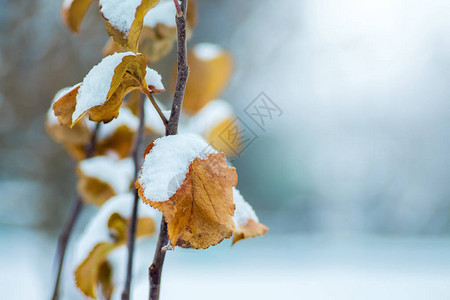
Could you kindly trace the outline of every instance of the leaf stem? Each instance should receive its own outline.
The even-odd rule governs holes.
[[[186,22],[187,4],[188,0],[181,0],[181,14],[177,12],[176,18],[177,32],[177,77],[173,103],[170,117],[166,127],[166,135],[174,135],[178,133],[178,126],[182,104],[185,92],[186,85],[189,73],[189,68],[187,64]],[[166,253],[162,248],[168,244],[167,224],[163,216],[162,216],[160,231],[152,265],[150,266],[149,271],[150,290],[149,297],[150,300],[159,300],[161,278],[162,270]],[[175,0],[175,5],[178,12],[177,0]]]
[[[133,258],[135,245],[135,241],[137,222],[138,205],[139,197],[137,189],[135,187],[134,194],[134,198],[131,219],[130,224],[128,230],[127,240],[128,254],[125,285],[124,289],[122,293],[122,300],[130,300],[130,292],[132,276]],[[134,183],[137,179],[138,174],[140,167],[140,153],[141,153],[144,136],[145,105],[145,96],[141,95],[139,102],[139,125],[134,142],[134,145],[132,151],[132,155],[134,163],[135,170],[135,174]]]
[[[148,98],[156,110],[162,121],[165,127],[167,127],[168,121],[162,112],[161,108],[159,106],[156,102],[153,96],[148,90],[144,89],[141,89]]]
[[[70,213],[64,225],[58,238],[57,250],[55,259],[57,263],[57,272],[52,298],[52,300],[56,300],[59,299],[59,288],[63,265],[64,263],[65,254],[68,242],[72,233],[73,228],[78,218],[82,208],[84,204],[82,197],[77,193],[73,199],[71,204]],[[93,133],[90,141],[85,147],[85,159],[92,157],[94,155],[96,146],[97,138],[97,134],[101,123],[97,123]]]

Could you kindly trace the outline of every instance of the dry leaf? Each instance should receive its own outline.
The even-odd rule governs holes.
[[[77,85],[71,91],[64,95],[54,103],[53,108],[56,116],[61,124],[73,127],[75,123],[81,119],[85,114],[89,115],[90,120],[97,122],[103,122],[107,123],[118,116],[120,107],[124,97],[129,91],[137,89],[146,89],[152,93],[156,93],[164,90],[161,81],[161,77],[156,71],[149,69],[146,65],[146,58],[141,54],[135,54],[131,52],[117,53],[106,57],[86,75],[81,85]]]
[[[231,55],[223,49],[216,45],[207,43],[201,43],[193,47],[188,53],[188,60],[190,68],[183,105],[183,110],[190,114],[194,114],[204,107],[207,103],[217,98],[222,92],[228,83],[232,74],[233,64]],[[174,89],[176,80],[176,71],[172,76],[172,89]]]
[[[87,226],[86,230],[82,235],[75,249],[75,259],[79,264],[75,271],[75,279],[77,287],[88,297],[95,298],[99,296],[98,293],[102,293],[102,299],[109,299],[108,296],[114,291],[114,284],[112,281],[114,271],[111,267],[108,257],[114,250],[125,245],[127,241],[128,228],[130,220],[127,217],[131,215],[131,206],[134,196],[131,192],[111,198],[98,212]],[[140,204],[136,235],[137,238],[153,235],[155,232],[154,211]]]
[[[134,138],[139,124],[139,120],[128,107],[121,107],[118,118],[107,124],[100,126],[97,136],[97,140],[96,151],[98,155],[105,155],[114,156],[120,158],[125,158],[129,156],[134,142]]]
[[[172,245],[201,249],[220,243],[223,239],[231,237],[234,230],[234,223],[232,217],[234,213],[234,204],[232,198],[232,187],[237,184],[237,176],[235,168],[227,166],[224,153],[203,154],[201,149],[206,143],[198,137],[190,135],[178,135],[158,139],[146,149],[145,161],[141,174],[136,183],[140,195],[144,202],[162,211],[168,225],[169,238]],[[164,200],[164,193],[162,189],[162,198],[158,197],[158,186],[151,186],[152,178],[159,177],[163,179],[173,171],[166,168],[183,169],[187,161],[188,165],[183,182],[168,200]],[[175,160],[172,166],[163,162],[158,163],[160,156],[165,154],[168,160]],[[191,157],[197,153],[198,157],[191,159],[187,157]],[[171,186],[164,182],[158,184],[166,184],[167,190]],[[185,151],[179,156],[177,151]],[[172,149],[178,143],[178,148]],[[166,191],[166,196],[171,195]],[[165,164],[166,170],[162,169]],[[184,154],[187,159],[182,158]],[[149,174],[154,171],[158,172]]]
[[[96,299],[97,297],[97,286],[100,283],[104,293],[112,293],[111,280],[111,269],[107,261],[108,255],[115,249],[126,244],[127,238],[127,233],[129,224],[129,220],[125,219],[117,213],[114,213],[110,218],[108,225],[112,235],[116,238],[114,242],[102,242],[96,245],[89,254],[87,258],[75,269],[75,279],[77,287],[87,296]],[[155,227],[154,220],[150,218],[139,218],[138,221],[136,235],[137,238],[145,236],[153,235],[155,231]]]
[[[77,170],[79,178],[77,189],[85,202],[95,204],[100,206],[113,196],[119,194],[124,193],[129,191],[134,177],[134,164],[131,158],[128,158],[120,160],[105,156],[98,156],[80,161]]]
[[[229,103],[223,100],[217,99],[210,102],[188,120],[187,129],[190,132],[196,133],[204,137],[210,145],[219,151],[227,154],[227,156],[237,155],[241,151],[242,136],[241,131],[236,121],[233,108]]]
[[[65,88],[57,92],[52,102],[52,105],[47,114],[45,125],[47,131],[53,140],[63,145],[63,147],[67,150],[69,154],[78,160],[85,159],[85,145],[90,141],[92,134],[92,130],[95,124],[84,119],[79,122],[72,128],[60,124],[56,116],[55,115],[52,107],[54,102],[73,90],[74,86],[73,87]]]
[[[105,17],[108,34],[113,37],[114,41],[120,45],[134,52],[137,52],[139,39],[143,24],[143,20],[148,11],[156,5],[160,0],[143,0],[138,2],[131,0],[123,0],[119,1],[115,0],[100,0],[99,3],[101,7],[100,9],[104,18]]]
[[[250,204],[246,202],[240,193],[236,188],[233,188],[233,194],[234,202],[236,206],[235,214],[233,218],[236,226],[233,236],[233,245],[240,240],[259,236],[263,235],[268,231],[268,227],[260,223],[256,214]]]
[[[93,0],[65,0],[62,8],[61,15],[64,22],[71,30],[75,32],[79,32],[80,25],[89,7]]]
[[[145,54],[149,62],[155,62],[166,56],[172,49],[176,40],[176,28],[175,17],[176,11],[172,0],[162,0],[155,7],[148,11],[143,21],[143,25],[139,41],[138,52]],[[197,11],[196,2],[192,0],[188,1],[187,18],[187,38],[190,38],[192,29],[196,26],[197,20]],[[109,55],[113,53],[127,51],[127,47],[124,47],[115,42],[113,38],[110,38],[102,51],[105,55]]]
[[[96,245],[89,255],[87,259],[81,264],[77,268],[75,272],[75,278],[77,287],[82,291],[85,296],[96,299],[97,297],[97,286],[99,283],[99,278],[106,277],[100,273],[102,266],[106,261],[107,256],[110,252],[116,248],[115,244],[107,242],[103,242]]]

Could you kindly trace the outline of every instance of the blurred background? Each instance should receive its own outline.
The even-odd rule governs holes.
[[[450,1],[363,0],[241,1],[199,0],[199,22],[189,43],[208,42],[216,43],[232,52],[236,62],[235,75],[221,98],[229,101],[255,140],[233,162],[239,174],[238,188],[270,230],[267,236],[241,242],[233,248],[223,244],[201,252],[178,250],[168,255],[162,298],[211,299],[211,294],[221,291],[217,299],[241,298],[276,299],[282,295],[300,299],[450,299],[450,17]],[[47,136],[44,126],[45,115],[56,91],[81,81],[84,76],[102,57],[102,49],[108,38],[101,18],[94,4],[83,22],[80,34],[72,34],[62,23],[60,16],[61,1],[0,0],[0,291],[10,291],[9,299],[47,299],[53,278],[51,270],[58,231],[66,215],[75,189],[74,162],[61,147]],[[262,91],[279,110],[261,126],[247,112]],[[173,52],[152,67],[160,72],[167,87],[175,56]],[[160,98],[167,102],[171,96],[167,92]],[[169,288],[176,285],[185,292]],[[76,230],[84,228],[82,220]],[[83,219],[88,220],[89,208]],[[226,285],[233,291],[223,291]]]

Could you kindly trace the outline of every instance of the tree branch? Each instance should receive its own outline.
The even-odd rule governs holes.
[[[185,92],[186,85],[189,73],[189,68],[187,64],[186,26],[187,0],[181,0],[181,8],[182,14],[177,13],[176,17],[177,33],[177,77],[173,103],[170,117],[166,127],[166,135],[175,135],[178,131],[178,126],[182,104]],[[162,218],[159,235],[153,262],[149,269],[150,290],[149,297],[150,300],[158,300],[160,291],[161,275],[165,257],[165,252],[162,248],[168,244],[167,224],[163,216]],[[174,5],[178,4],[176,0]]]
[[[138,205],[139,197],[137,189],[135,189],[134,194],[134,198],[131,219],[130,224],[128,230],[127,240],[128,254],[125,285],[124,289],[122,293],[122,300],[130,300],[130,291],[132,276],[133,259],[135,243],[135,237],[136,233],[137,221]],[[132,155],[134,163],[135,170],[135,174],[134,183],[137,179],[140,166],[140,154],[142,149],[142,145],[144,136],[145,105],[145,96],[142,94],[139,100],[139,121],[140,119],[138,130],[134,141],[134,145],[132,151]]]
[[[63,265],[64,263],[65,254],[68,242],[72,233],[73,228],[78,218],[80,212],[83,206],[83,200],[78,192],[72,201],[69,215],[58,238],[58,242],[56,255],[55,259],[57,262],[57,272],[52,299],[53,300],[57,300],[59,297],[59,288]],[[91,140],[85,147],[85,159],[89,158],[93,156],[95,151],[97,138],[97,134],[101,123],[97,123],[96,127],[92,135]]]

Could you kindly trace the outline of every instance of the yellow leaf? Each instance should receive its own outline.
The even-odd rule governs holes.
[[[100,283],[104,295],[112,292],[113,287],[111,285],[112,270],[107,260],[108,255],[115,249],[126,244],[129,224],[129,220],[117,213],[113,213],[108,220],[108,227],[113,238],[113,242],[101,242],[96,245],[89,254],[87,258],[75,269],[75,279],[77,287],[87,296],[93,298],[97,298],[97,287]],[[137,238],[154,234],[155,230],[154,220],[149,217],[143,217],[138,219],[136,237]]]
[[[99,269],[98,276],[98,280],[101,291],[102,299],[111,299],[113,291],[114,291],[114,285],[112,281],[113,270],[112,267],[108,261],[105,261],[105,262],[101,264]]]
[[[173,49],[174,43],[176,40],[176,32],[175,17],[176,11],[172,2],[162,1],[149,11],[145,17],[143,22],[143,26],[141,31],[138,48],[139,52],[144,54],[149,62],[153,63],[158,61],[164,57]],[[196,27],[197,19],[197,11],[196,2],[192,0],[188,1],[187,18],[187,38],[190,39],[192,28]],[[110,38],[103,49],[104,56],[119,52],[127,51],[127,47],[124,47],[115,42],[113,38]],[[161,15],[168,16],[166,21],[157,17]]]
[[[136,89],[143,89],[154,93],[159,92],[164,90],[159,78],[153,77],[157,82],[146,82],[146,76],[148,72],[156,72],[150,69],[146,65],[145,55],[128,52],[126,53],[116,53],[105,58],[87,74],[82,83],[56,101],[53,106],[54,111],[60,123],[72,127],[87,113],[91,121],[108,123],[118,116],[121,105],[125,95],[129,92]]]
[[[92,133],[88,122],[85,118],[79,122],[72,128],[60,124],[58,119],[55,115],[53,109],[53,103],[59,99],[64,95],[68,93],[72,93],[75,87],[68,87],[70,88],[65,88],[57,92],[52,102],[52,105],[47,114],[45,125],[47,131],[53,140],[63,145],[70,155],[79,160],[83,159],[85,156],[85,146],[91,139]]]
[[[62,18],[64,22],[71,30],[75,32],[79,32],[80,25],[89,7],[93,0],[70,0],[64,2],[61,13]]]
[[[268,227],[263,224],[259,223],[259,220],[250,204],[246,202],[240,193],[236,188],[233,188],[233,199],[236,207],[235,214],[233,218],[236,226],[233,236],[233,245],[240,240],[259,236],[263,235],[268,231]]]
[[[97,297],[97,286],[99,282],[99,278],[103,278],[105,274],[100,274],[100,271],[102,268],[103,263],[105,263],[108,254],[117,247],[115,244],[107,242],[103,242],[96,245],[89,254],[88,258],[81,263],[75,270],[75,281],[78,288],[88,297],[96,299]]]
[[[104,203],[110,198],[116,194],[115,190],[107,183],[103,182],[97,178],[93,177],[87,176],[80,172],[78,172],[79,178],[77,185],[77,189],[80,194],[85,202],[94,204],[100,207]]]
[[[225,153],[230,156],[233,156],[238,154],[240,150],[242,137],[239,132],[239,128],[237,123],[232,119],[226,119],[214,127],[207,133],[206,138],[209,144],[220,151]]]
[[[201,135],[212,147],[220,152],[223,152],[230,156],[238,155],[241,149],[242,137],[241,131],[236,120],[233,108],[228,102],[220,99],[216,99],[210,102],[194,115],[189,118],[187,125],[188,131]]]
[[[77,174],[79,178],[77,189],[85,202],[95,204],[100,206],[113,196],[119,194],[129,192],[134,176],[134,165],[132,159],[128,158],[120,160],[105,156],[96,156],[91,158],[80,161],[77,168]]]
[[[58,120],[61,125],[68,125],[68,126],[72,125],[72,115],[75,110],[75,108],[77,101],[77,97],[78,91],[81,85],[77,84],[69,91],[56,100],[53,105],[54,114]]]
[[[260,223],[250,219],[246,224],[241,226],[237,228],[236,229],[233,235],[233,245],[239,241],[245,239],[259,236],[263,235],[268,231],[268,227],[263,224]]]
[[[116,1],[106,0],[100,0],[101,11],[106,21],[107,30],[109,35],[113,37],[114,41],[120,45],[134,52],[137,52],[139,39],[143,24],[143,20],[147,12],[157,4],[160,0],[143,0],[135,7],[133,7],[134,2],[127,0],[122,1],[122,3]]]
[[[168,234],[172,245],[201,249],[220,243],[224,238],[230,238],[234,230],[233,216],[235,207],[232,198],[232,188],[237,182],[237,176],[235,168],[229,167],[225,160],[225,154],[221,153],[208,154],[206,159],[195,158],[189,166],[189,170],[182,184],[177,190],[175,194],[166,201],[162,202],[153,201],[144,197],[144,188],[137,179],[136,185],[139,189],[139,193],[144,202],[162,211],[168,225]],[[150,146],[145,151],[152,155]]]
[[[215,99],[220,95],[230,80],[233,68],[233,61],[231,55],[219,46],[207,43],[203,43],[195,45],[188,53],[188,61],[190,69],[189,77],[187,83],[185,95],[183,102],[183,110],[190,114],[194,114],[204,107],[206,104]],[[172,90],[175,87],[176,71],[172,76]]]

